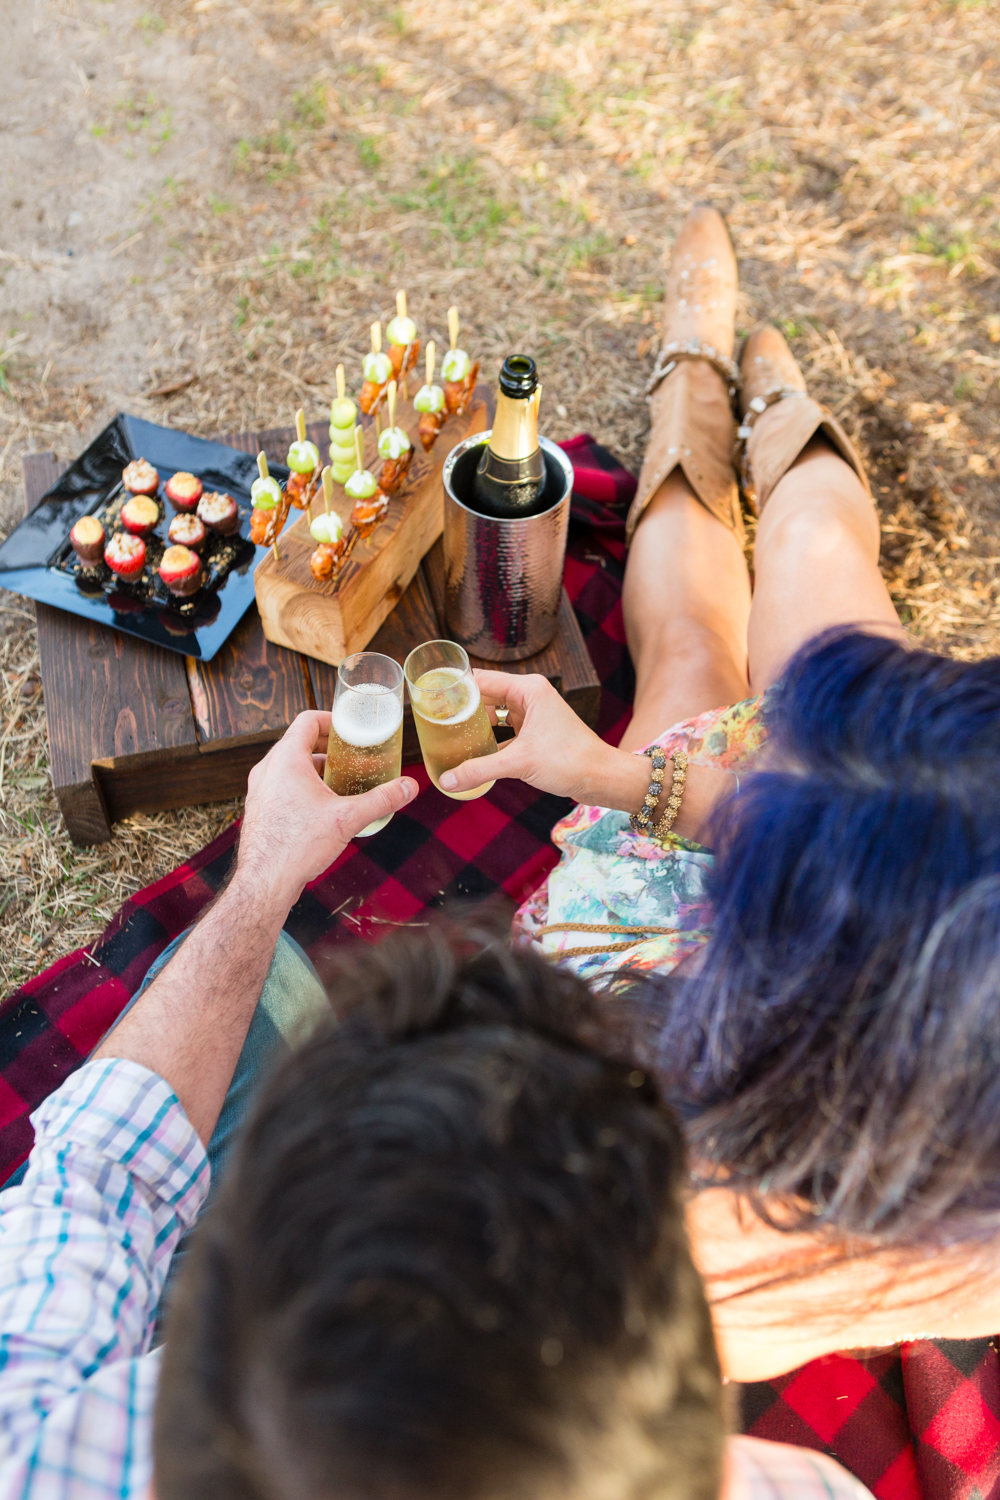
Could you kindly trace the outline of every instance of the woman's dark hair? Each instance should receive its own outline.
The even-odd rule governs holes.
[[[575,976],[508,948],[508,937],[467,929],[397,937],[358,953],[330,989],[343,1021],[324,1023],[279,1069],[260,1100],[216,1202],[197,1231],[171,1313],[155,1419],[155,1475],[158,1500],[312,1500],[448,1500],[600,1493],[625,1497],[654,1490],[668,1500],[716,1500],[721,1478],[721,1385],[706,1303],[686,1245],[680,1200],[686,1173],[680,1132],[641,1071],[593,1056],[572,1038],[597,1026],[597,1002]]]
[[[841,1232],[912,1246],[985,1240],[1000,1229],[1000,659],[964,662],[909,648],[886,636],[851,632],[822,636],[791,661],[769,717],[770,747],[766,764],[723,809],[716,828],[715,929],[699,974],[674,988],[655,1050],[668,1085],[687,1122],[689,1147],[700,1172],[784,1204],[779,1220],[790,1228],[834,1226]]]

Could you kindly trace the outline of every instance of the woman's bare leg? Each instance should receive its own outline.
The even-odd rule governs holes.
[[[661,486],[643,515],[628,555],[622,597],[626,637],[637,675],[633,717],[620,743],[623,749],[637,749],[651,742],[673,723],[748,696],[747,632],[750,609],[750,581],[742,548],[733,533],[702,505],[680,470],[676,468]]]
[[[748,631],[749,671],[752,690],[758,692],[776,680],[795,651],[818,632],[837,625],[871,626],[904,634],[878,566],[880,534],[877,512],[857,475],[824,438],[812,440],[771,492],[758,525],[755,552],[755,584]],[[764,413],[758,424],[762,429],[771,413]]]

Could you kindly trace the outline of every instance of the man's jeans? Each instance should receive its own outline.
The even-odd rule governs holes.
[[[318,974],[305,953],[294,940],[282,931],[236,1068],[207,1152],[210,1161],[213,1191],[232,1150],[240,1127],[263,1080],[298,1039],[323,1015],[329,1015],[329,1003]],[[188,936],[186,931],[172,941],[152,964],[138,990],[122,1013],[124,1017]],[[12,1186],[21,1181],[28,1167],[24,1162],[3,1186]]]
[[[316,970],[301,947],[285,931],[281,932],[242,1051],[207,1151],[214,1188],[233,1149],[240,1128],[263,1081],[311,1025],[330,1012],[329,1002]],[[187,936],[187,930],[172,941],[155,960],[122,1015],[126,1014],[169,961]]]

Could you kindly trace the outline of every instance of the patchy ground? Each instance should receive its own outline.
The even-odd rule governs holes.
[[[356,374],[371,319],[390,313],[394,288],[404,284],[423,333],[444,340],[444,309],[458,302],[469,344],[489,368],[514,345],[536,352],[545,374],[545,429],[557,439],[585,427],[637,466],[647,427],[641,389],[658,344],[662,248],[691,203],[707,197],[727,213],[741,261],[743,327],[764,316],[782,323],[818,395],[835,407],[872,462],[885,529],[884,570],[905,620],[929,643],[969,656],[996,651],[1000,627],[997,475],[1000,470],[1000,82],[998,9],[988,0],[824,0],[621,0],[331,5],[294,0],[24,0],[5,15],[0,144],[0,532],[21,515],[20,454],[46,447],[69,459],[120,408],[204,434],[287,421],[298,404],[320,417],[340,358]],[[236,812],[236,804],[128,820],[110,845],[79,851],[66,840],[49,784],[31,605],[0,593],[0,990],[95,935],[123,897],[205,842]]]

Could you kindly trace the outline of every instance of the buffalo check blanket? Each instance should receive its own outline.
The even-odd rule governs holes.
[[[996,1340],[914,1343],[864,1356],[830,1356],[774,1381],[741,1387],[742,1426],[747,1433],[816,1448],[837,1458],[882,1500],[1000,1500],[1000,1357]],[[384,832],[351,847],[305,893],[288,918],[288,931],[316,959],[328,945],[359,936],[373,940],[393,925],[420,920],[420,912],[456,899],[503,894],[517,903],[536,887],[556,861],[548,832],[569,804],[516,783],[499,783],[484,799],[457,805],[432,790],[422,766],[410,769],[426,792]],[[197,917],[229,872],[239,831],[234,825],[194,858],[129,900],[97,942],[53,964],[0,1005],[0,1183],[26,1157],[32,1141],[28,1113],[81,1063],[137,988],[154,957]],[[615,744],[628,721],[633,685],[620,608],[625,514],[636,480],[587,435],[564,444],[576,472],[565,581],[603,687],[599,732]]]

